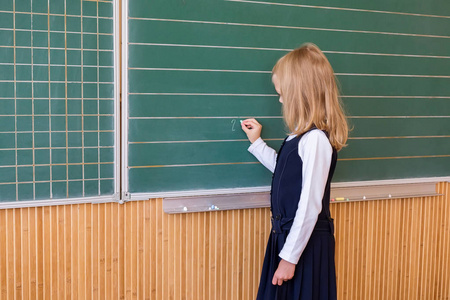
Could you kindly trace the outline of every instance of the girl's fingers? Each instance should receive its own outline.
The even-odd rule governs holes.
[[[250,131],[252,128],[247,127],[243,122],[241,125],[242,130],[246,133],[250,132]]]
[[[252,119],[249,119],[245,120],[241,123],[244,125],[248,128],[252,129],[255,128],[262,127],[256,120]]]
[[[259,122],[255,119],[247,119],[242,122],[248,123],[252,123],[258,125],[259,125]]]
[[[275,274],[272,280],[272,284],[275,285],[279,284],[278,283],[278,279]]]
[[[282,285],[285,280],[284,280],[281,278],[277,277],[277,274],[274,274],[274,276],[272,280],[272,284],[275,285],[280,285],[278,286]]]

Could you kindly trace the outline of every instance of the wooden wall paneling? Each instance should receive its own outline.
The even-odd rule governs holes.
[[[36,230],[36,209],[37,208],[33,207],[28,209],[28,225],[29,231],[28,235],[29,251],[29,266],[28,270],[29,274],[29,291],[28,295],[29,295],[28,299],[36,299],[37,295],[37,278],[36,274],[38,270],[36,263],[36,237],[37,239]]]
[[[105,241],[106,223],[105,217],[106,209],[107,205],[102,205],[98,204],[98,237],[97,241],[98,245],[98,287],[99,285],[98,291],[99,299],[103,298],[106,294],[105,282],[106,280],[106,264]]]
[[[143,271],[144,261],[145,263],[143,248],[144,247],[143,243],[145,231],[144,224],[144,213],[143,206],[144,202],[140,201],[136,203],[135,207],[136,215],[136,226],[137,224],[136,233],[137,237],[136,246],[137,247],[136,256],[137,269],[136,270],[136,283],[137,291],[136,296],[138,299],[142,299],[144,290],[143,278],[144,274]]]
[[[64,226],[64,255],[65,253],[64,262],[64,272],[65,276],[64,280],[65,290],[65,299],[70,299],[72,294],[72,285],[73,283],[71,277],[71,272],[72,266],[71,262],[72,252],[72,248],[73,246],[71,238],[71,227],[73,226],[72,221],[72,209],[73,205],[69,205],[64,207],[64,213],[65,217]]]
[[[23,274],[22,265],[23,254],[22,252],[23,248],[22,247],[22,227],[23,225],[21,221],[21,215],[20,210],[14,210],[14,248],[13,248],[15,259],[15,267],[14,265],[15,273],[15,280],[16,298],[21,299],[23,295],[23,291],[22,272]]]
[[[7,239],[6,228],[7,230],[6,218],[7,210],[0,210],[0,297],[5,300],[7,296],[7,275],[8,277],[7,268],[7,257],[6,248],[7,242],[6,237]]]
[[[86,237],[86,218],[85,220],[86,212],[86,205],[80,205],[78,208],[78,227],[73,229],[76,231],[72,234],[78,239],[78,246],[77,261],[76,263],[78,268],[78,272],[73,275],[77,277],[78,284],[77,287],[77,295],[81,298],[86,298],[86,285],[85,276],[83,276],[86,272],[86,241],[85,243]]]
[[[78,268],[79,264],[78,250],[79,246],[79,241],[78,232],[80,225],[79,226],[80,212],[80,205],[71,205],[70,208],[71,218],[71,222],[69,228],[70,240],[71,242],[69,246],[71,255],[69,262],[71,267],[70,270],[71,294],[68,295],[67,299],[74,298],[79,298],[78,293],[79,278],[78,277],[79,272]]]
[[[94,293],[93,295],[94,285],[93,280],[94,276],[93,271],[93,250],[92,252],[93,244],[93,232],[95,227],[92,220],[93,210],[94,205],[86,205],[85,224],[86,231],[85,242],[86,245],[84,254],[86,259],[85,260],[85,269],[86,283],[86,287],[85,291],[86,299],[93,299]]]
[[[0,210],[0,299],[235,299],[255,299],[262,263],[270,228],[270,212],[268,208],[171,215],[163,214],[161,198],[148,201],[132,202],[121,205],[115,203],[103,204],[89,204]],[[450,208],[449,183],[438,184],[438,191],[445,196],[342,203],[331,204],[331,214],[335,218],[336,236],[336,267],[339,299],[448,299],[450,295]]]
[[[439,226],[439,231],[442,238],[442,243],[441,247],[442,251],[439,260],[439,267],[438,286],[436,287],[438,292],[438,298],[441,299],[450,298],[450,273],[449,269],[450,263],[450,205],[450,183],[439,183],[437,187],[438,192],[447,196],[441,196],[442,202],[442,225]]]
[[[152,286],[152,280],[150,272],[151,264],[152,263],[151,258],[151,245],[150,240],[152,236],[152,227],[150,223],[151,218],[150,213],[151,206],[146,204],[143,208],[143,220],[144,218],[143,227],[143,250],[142,248],[143,256],[143,294],[142,299],[150,299],[151,290]]]
[[[91,265],[90,263],[91,271],[91,295],[92,299],[99,299],[99,280],[98,257],[98,238],[99,240],[98,231],[98,215],[99,205],[95,203],[92,207],[90,219],[91,227],[91,248],[89,249],[91,252]]]

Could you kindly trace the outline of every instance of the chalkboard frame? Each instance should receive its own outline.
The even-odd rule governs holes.
[[[129,10],[128,0],[124,0],[122,10],[122,20],[127,20],[122,23],[122,51],[124,59],[122,61],[122,98],[124,105],[122,108],[122,136],[123,140],[122,147],[122,192],[121,197],[124,201],[133,200],[144,200],[154,198],[177,197],[233,194],[250,193],[258,193],[270,191],[270,186],[262,186],[243,188],[206,189],[173,191],[153,192],[145,192],[129,193],[128,148],[128,118],[129,114],[128,99],[128,46],[128,26]],[[333,183],[332,186],[336,188],[349,187],[357,185],[360,186],[368,186],[390,184],[406,184],[426,182],[441,182],[450,180],[449,176],[440,177],[410,178],[370,180],[358,182],[354,181]]]
[[[31,207],[37,207],[59,205],[67,205],[87,203],[109,203],[114,202],[123,203],[120,196],[121,184],[120,176],[121,172],[120,165],[121,161],[120,152],[121,136],[120,125],[121,127],[120,118],[121,105],[120,96],[120,80],[121,76],[120,71],[121,62],[120,43],[120,30],[121,26],[119,19],[121,8],[118,1],[112,0],[113,12],[113,55],[114,61],[113,65],[114,73],[114,90],[113,94],[114,100],[114,159],[113,167],[114,173],[114,193],[110,195],[68,198],[54,199],[21,201],[10,200],[12,201],[0,201],[0,209],[22,208]]]

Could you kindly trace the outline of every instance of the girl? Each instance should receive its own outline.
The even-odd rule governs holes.
[[[339,103],[338,90],[332,68],[327,59],[317,46],[308,43],[282,57],[276,64],[272,72],[272,80],[283,107],[283,119],[291,133],[283,142],[278,154],[265,143],[260,137],[262,127],[254,118],[242,121],[242,128],[251,143],[249,150],[259,161],[273,173],[271,197],[272,228],[267,247],[257,296],[258,300],[286,299],[291,300],[308,299],[336,299],[336,283],[334,257],[335,246],[333,221],[329,212],[330,184],[337,161],[337,153],[346,143],[348,132],[346,120]]]

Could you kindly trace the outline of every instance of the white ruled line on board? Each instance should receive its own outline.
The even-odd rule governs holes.
[[[52,83],[63,84],[67,83],[68,84],[114,84],[114,82],[102,82],[76,81],[58,81],[54,80],[56,81],[52,81]],[[14,83],[12,82],[21,83],[48,83],[48,81],[38,80],[0,80],[0,82],[9,83]]]
[[[113,146],[83,146],[85,147],[80,146],[76,147],[77,146],[70,146],[66,148],[69,149],[112,149],[115,147]],[[57,149],[55,150],[62,149],[62,150],[66,149],[65,145],[64,147],[37,147],[31,148],[33,147],[28,147],[20,148],[20,150],[34,150],[32,149],[41,150],[48,150],[53,149],[51,150]],[[9,151],[14,150],[14,148],[0,148],[0,151]]]
[[[21,49],[29,49],[34,48],[32,49],[51,50],[61,50],[65,51],[66,49],[66,48],[56,47],[48,48],[50,47],[44,47],[32,46],[34,47],[28,46],[15,46],[17,47],[10,46],[0,45],[0,48],[9,48],[14,49],[12,48]],[[67,48],[68,49],[67,50],[82,51],[93,51],[97,52],[97,51],[97,49],[81,48]],[[107,49],[100,49],[98,51],[105,52],[112,52],[115,50]]]
[[[185,167],[191,167],[214,166],[237,165],[250,165],[261,164],[258,162],[233,162],[229,163],[212,163],[190,164],[184,164],[162,165],[157,165],[135,166],[128,166],[129,169],[158,168],[162,168]],[[450,155],[425,155],[423,156],[407,156],[385,157],[379,157],[357,158],[348,158],[338,159],[338,161],[352,161],[373,160],[383,160],[402,159],[406,159],[429,158],[443,158],[450,157]]]
[[[70,130],[67,132],[72,133],[81,133],[85,132],[92,133],[99,133],[97,132],[104,133],[112,133],[115,131],[113,130]],[[28,133],[66,133],[66,131],[64,130],[54,130],[48,131],[50,130],[42,131],[38,131],[34,130],[36,131],[18,131],[16,132],[21,134]],[[0,134],[10,134],[14,133],[14,131],[0,131]],[[18,117],[20,117],[20,115],[15,115]],[[51,118],[49,118],[49,121],[51,121]],[[23,148],[19,148],[17,149],[21,149]],[[51,136],[51,134],[48,135]],[[13,117],[15,116],[10,116]]]
[[[115,99],[113,98],[86,98],[74,97],[70,97],[67,99],[74,100],[108,100],[110,101]],[[15,99],[22,100],[32,100],[30,99],[39,100],[48,100],[49,98],[50,97],[43,98],[45,97],[33,97],[35,98],[29,97],[18,97]],[[11,100],[11,97],[0,97],[0,100]],[[53,100],[65,100],[65,98],[50,98]]]
[[[87,165],[98,165],[98,164],[102,165],[115,164],[112,162],[85,162],[83,163],[61,163],[41,164],[28,164],[20,165],[20,167],[31,167],[50,166],[68,166]],[[0,170],[3,168],[13,168],[16,166],[14,165],[2,165],[1,167],[0,165]],[[40,148],[36,148],[34,149],[38,149]]]
[[[237,94],[215,93],[169,93],[157,92],[139,93],[133,92],[128,95],[148,95],[171,96],[224,96],[231,97],[235,96],[258,97],[278,97],[278,94]],[[428,99],[426,100],[433,99],[450,99],[450,96],[405,96],[391,95],[393,96],[385,95],[341,95],[340,98],[360,98],[383,99]],[[16,98],[19,99],[28,99],[26,98]],[[12,99],[7,97],[3,99]],[[109,98],[103,98],[107,100]],[[76,97],[72,99],[77,99]]]
[[[358,158],[342,158],[337,160],[342,161],[352,161],[371,160],[381,160],[400,159],[407,159],[426,158],[441,158],[450,157],[450,155],[426,155],[424,156],[407,156],[387,157],[378,157]]]
[[[127,45],[148,46],[176,47],[208,48],[221,49],[251,50],[291,52],[293,49],[274,48],[256,47],[233,46],[217,45],[207,45],[185,44],[156,43],[130,43]],[[358,52],[344,51],[322,50],[323,53],[333,54],[354,55],[380,56],[408,57],[417,58],[431,58],[446,59],[450,59],[450,56],[429,55],[411,54],[385,53]]]
[[[400,12],[388,11],[374,10],[354,8],[335,7],[323,6],[308,5],[298,4],[284,3],[280,3],[261,1],[237,0],[223,0],[230,2],[237,2],[268,5],[287,6],[292,7],[313,8],[320,9],[339,10],[350,11],[363,12],[376,13],[389,14],[393,14],[413,16],[423,17],[442,18],[450,18],[450,16],[437,15],[425,14],[414,13]]]
[[[442,116],[437,116],[433,115],[431,116],[347,116],[348,119],[421,119],[440,118],[450,118],[450,115]]]
[[[31,12],[17,12],[1,10],[0,9],[0,13],[11,14],[13,13],[27,15],[36,15],[47,16],[54,17],[52,16],[61,17],[65,17],[63,16],[70,17],[74,17],[79,18],[82,16],[78,15],[74,15],[66,14],[68,15],[63,14],[51,13]],[[98,18],[95,16],[82,15],[83,18],[86,19],[90,18],[91,19],[96,19]],[[104,19],[113,20],[113,17],[98,17],[100,19]]]
[[[139,166],[128,166],[129,169],[146,168],[156,168],[175,167],[190,167],[205,166],[209,166],[228,165],[242,165],[255,164],[259,164],[259,162],[234,162],[230,163],[213,163],[193,164],[184,164],[164,165],[159,165]]]
[[[46,33],[51,32],[49,33],[69,34],[76,34],[80,35],[80,32],[65,31],[57,30],[53,30],[29,29],[22,29],[4,28],[0,27],[0,31],[6,31],[25,32],[37,32]],[[114,34],[110,33],[104,33],[88,32],[84,32],[83,34],[87,35],[91,35],[100,36],[98,35],[107,36],[111,36]]]
[[[271,74],[271,71],[257,70],[237,70],[215,69],[196,69],[174,68],[144,68],[129,68],[129,70],[154,71],[169,71],[192,72],[219,72],[242,73],[258,73]],[[377,77],[396,77],[419,78],[450,78],[450,75],[421,75],[399,74],[376,74],[354,73],[335,73],[336,76],[354,76]]]
[[[174,19],[152,18],[144,18],[130,17],[129,20],[151,21],[166,22],[188,23],[201,24],[221,25],[234,26],[254,27],[269,28],[291,29],[298,30],[326,31],[335,32],[357,33],[372,34],[403,36],[425,37],[430,38],[438,38],[449,39],[450,36],[435,35],[431,35],[408,33],[386,32],[377,31],[361,30],[340,29],[326,28],[311,27],[295,26],[279,25],[257,24],[246,23],[224,22],[210,21],[188,20]]]
[[[172,141],[146,141],[132,142],[128,142],[129,145],[134,144],[161,144],[184,143],[204,143],[227,142],[248,142],[248,139],[230,139],[226,140],[198,140],[176,141],[178,140]],[[382,137],[349,137],[348,140],[368,140],[389,139],[417,139],[440,138],[450,138],[450,135],[444,135],[442,136],[404,136]],[[282,141],[284,138],[276,138],[268,139],[264,138],[264,141]]]
[[[130,117],[127,119],[133,120],[154,119],[160,120],[175,119],[226,119],[244,119],[248,118],[263,119],[280,119],[283,117],[281,116],[251,116],[253,117],[245,116],[206,116],[200,117],[194,116],[188,117],[190,116],[184,116],[180,117]]]
[[[248,118],[263,119],[282,119],[282,116],[250,116],[252,117],[246,116],[190,116],[172,117],[166,116],[168,117],[154,117],[148,116],[150,117],[129,117],[128,120],[169,120],[192,119],[244,119]],[[348,119],[420,119],[441,118],[450,118],[450,115],[438,116],[433,115],[431,116],[347,116]],[[9,114],[5,116],[10,116]]]
[[[162,144],[181,143],[203,143],[224,142],[243,142],[247,141],[248,143],[248,139],[230,139],[228,140],[200,140],[180,141],[148,141],[132,142],[128,142],[128,144]],[[284,138],[280,138],[266,139],[265,137],[264,141],[282,141],[283,139]]]
[[[55,116],[56,117],[63,117],[66,115],[64,114],[50,114],[46,113],[48,114],[17,114],[17,116],[26,117],[51,117]],[[69,117],[78,117],[83,116],[96,117],[109,116],[113,117],[115,115],[113,114],[83,114],[77,113],[79,114],[68,114]],[[1,114],[0,113],[0,117],[12,117],[15,115]],[[67,98],[71,100],[73,99],[71,98]]]
[[[37,67],[35,66],[44,67],[48,67],[48,64],[34,64],[32,65],[28,63],[17,63],[16,66],[30,66]],[[67,65],[67,67],[72,68],[80,68],[83,66],[79,65]],[[95,65],[85,65],[82,67],[87,68],[97,68],[97,66]],[[11,63],[0,63],[0,66],[13,66],[13,64]],[[52,67],[65,67],[65,65],[57,64],[53,64]],[[113,69],[113,67],[111,66],[107,66],[103,67],[99,67],[102,69]],[[38,81],[34,81],[32,82],[36,82]],[[107,83],[109,82],[104,82]]]
[[[366,140],[385,139],[407,139],[432,138],[450,138],[450,135],[445,135],[441,136],[402,136],[384,137],[350,137],[347,139],[352,140]]]
[[[52,180],[38,181],[40,180],[34,181],[35,183],[46,183],[65,182],[80,182],[89,181],[108,180],[114,180],[114,178],[91,178],[87,179],[68,179],[56,180]],[[29,184],[33,183],[33,182],[33,181],[19,181],[15,182],[0,182],[0,185],[10,185],[15,184],[13,185]]]
[[[358,76],[377,77],[401,77],[420,78],[450,78],[450,76],[448,75],[420,75],[400,74],[372,74],[354,73],[335,73],[336,76]]]
[[[386,98],[405,99],[409,99],[407,98],[416,99],[450,99],[450,96],[398,96],[392,95],[394,96],[382,95],[342,95],[339,97],[344,98]]]
[[[134,68],[127,68],[130,70],[136,70],[157,71],[183,71],[204,72],[220,72],[241,73],[263,73],[270,74],[273,72],[269,71],[249,70],[235,70],[215,69],[192,69],[172,68],[138,68],[132,67]]]
[[[129,93],[129,95],[160,95],[181,96],[244,96],[253,97],[251,96],[260,97],[274,97],[279,95],[273,94],[236,94],[216,93],[154,93],[148,92],[150,93]]]

